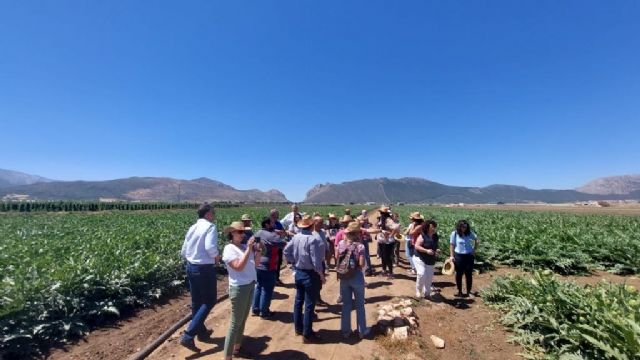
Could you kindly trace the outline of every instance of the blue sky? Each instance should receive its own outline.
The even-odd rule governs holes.
[[[640,2],[634,1],[207,1],[4,1],[0,2],[0,167],[63,180],[99,180],[133,176],[166,176],[187,179],[206,176],[239,188],[280,189],[293,201],[303,200],[305,192],[315,184],[376,177],[422,177],[451,185],[519,184],[533,188],[574,188],[596,177],[640,172]]]

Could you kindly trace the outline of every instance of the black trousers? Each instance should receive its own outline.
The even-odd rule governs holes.
[[[456,276],[456,285],[459,292],[462,292],[462,279],[463,275],[465,276],[467,293],[471,292],[472,284],[472,280],[474,260],[474,255],[470,254],[462,254],[454,253],[454,260]]]
[[[386,271],[390,274],[394,273],[393,272],[393,255],[395,247],[395,242],[390,244],[384,243],[379,244],[381,255],[382,271]]]

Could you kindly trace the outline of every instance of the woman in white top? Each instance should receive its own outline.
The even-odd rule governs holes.
[[[225,341],[224,349],[225,359],[230,359],[234,356],[252,356],[242,351],[241,346],[245,325],[249,312],[255,284],[257,278],[256,271],[256,265],[261,255],[261,244],[256,244],[253,236],[248,239],[246,245],[242,244],[245,232],[245,228],[242,222],[236,221],[223,230],[230,242],[223,250],[222,261],[227,265],[229,286],[229,297],[232,307],[232,311],[229,329]]]

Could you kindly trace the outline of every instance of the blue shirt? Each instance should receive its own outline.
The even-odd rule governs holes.
[[[454,229],[451,235],[450,240],[450,244],[455,245],[454,252],[460,254],[469,254],[473,252],[473,241],[477,238],[475,233],[471,232],[467,235],[460,237]]]
[[[293,263],[296,269],[307,270],[314,270],[321,275],[324,271],[322,265],[325,256],[325,244],[322,244],[320,237],[313,235],[309,229],[302,229],[300,233],[296,234],[289,242],[284,249],[283,254],[287,261]]]

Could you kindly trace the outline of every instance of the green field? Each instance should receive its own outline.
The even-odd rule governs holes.
[[[46,350],[49,346],[81,336],[92,327],[117,318],[122,311],[150,304],[158,298],[184,289],[184,271],[179,252],[186,230],[195,220],[195,210],[166,210],[162,211],[124,211],[80,213],[3,214],[0,218],[0,268],[2,275],[0,286],[0,326],[2,330],[0,354],[20,356]],[[483,242],[476,261],[487,266],[500,263],[527,269],[548,269],[565,274],[585,273],[594,269],[602,269],[618,273],[640,273],[640,220],[632,217],[496,211],[403,206],[396,208],[405,224],[409,213],[416,210],[438,221],[440,235],[446,240],[458,219],[467,217]],[[219,230],[246,212],[254,218],[254,226],[269,212],[267,207],[219,208],[215,219]],[[302,206],[301,211],[342,214],[343,207],[315,206]],[[448,254],[447,241],[442,241],[443,253]],[[288,210],[283,205],[280,209],[282,217]],[[363,207],[352,206],[354,213]]]

